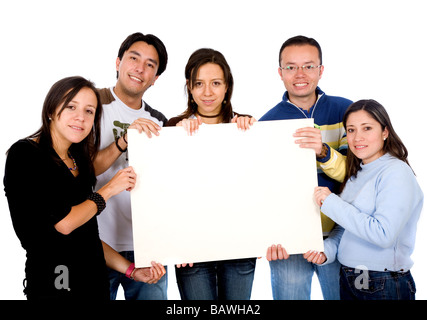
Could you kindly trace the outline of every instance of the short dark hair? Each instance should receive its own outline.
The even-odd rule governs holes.
[[[159,57],[159,66],[157,72],[157,76],[161,75],[166,69],[167,64],[168,60],[168,56],[166,48],[162,41],[157,37],[151,34],[147,34],[145,35],[139,32],[130,35],[124,40],[119,49],[118,54],[118,58],[121,60],[125,52],[136,42],[141,41],[153,46],[156,50]],[[117,73],[117,79],[118,77],[118,71]]]
[[[291,38],[290,38],[283,43],[280,49],[279,56],[279,65],[280,67],[281,60],[281,56],[282,52],[286,47],[294,45],[296,46],[309,45],[316,47],[318,50],[320,62],[320,65],[322,65],[322,52],[321,48],[319,44],[315,39],[306,37],[307,36],[298,35],[300,36],[295,36]]]

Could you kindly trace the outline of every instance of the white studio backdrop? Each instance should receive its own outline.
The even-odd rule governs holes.
[[[392,0],[328,1],[271,1],[235,0],[199,1],[195,0],[121,1],[98,0],[84,1],[24,0],[15,2],[3,2],[0,6],[0,29],[2,76],[0,81],[2,134],[0,141],[0,166],[3,174],[5,153],[12,143],[34,132],[39,128],[42,105],[46,94],[53,83],[62,78],[73,75],[81,75],[95,82],[98,87],[109,87],[115,84],[115,62],[120,44],[130,33],[138,32],[155,34],[165,43],[169,56],[167,69],[143,97],[147,102],[170,118],[182,112],[186,106],[184,68],[190,54],[201,47],[210,47],[222,52],[230,64],[235,82],[233,104],[235,111],[250,114],[258,118],[280,101],[285,89],[277,73],[279,49],[283,42],[290,37],[300,34],[315,38],[322,47],[325,70],[319,85],[327,94],[341,96],[354,100],[372,98],[383,104],[389,113],[396,130],[409,150],[409,160],[425,193],[427,174],[423,161],[424,145],[423,130],[427,112],[425,99],[427,44],[424,0],[409,0],[404,2]],[[0,266],[0,299],[24,299],[22,284],[24,273],[25,254],[13,230],[4,193],[0,197],[0,246],[2,254]],[[425,265],[426,233],[426,218],[423,212],[419,225],[412,272],[416,282],[418,299],[427,299],[427,279],[421,268]],[[270,277],[268,264],[265,258],[258,260],[252,298],[257,299],[271,299]],[[169,266],[169,298],[179,299],[174,278],[173,266]],[[315,277],[313,283],[313,299],[322,299]]]

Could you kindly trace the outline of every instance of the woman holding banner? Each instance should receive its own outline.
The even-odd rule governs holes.
[[[340,290],[341,300],[389,300],[393,299],[404,300],[415,300],[415,284],[410,272],[413,262],[410,257],[414,249],[417,224],[423,204],[423,194],[407,159],[408,151],[394,130],[385,108],[375,100],[362,100],[352,104],[345,113],[343,122],[346,129],[349,148],[345,186],[342,193],[338,196],[325,187],[317,187],[314,196],[323,213],[335,221],[338,225],[331,236],[325,242],[325,256],[315,253],[305,256],[308,260],[319,264],[332,262],[337,258],[342,265],[340,279]]]
[[[221,53],[212,49],[200,49],[191,54],[185,69],[186,84],[188,99],[187,109],[180,115],[169,120],[166,126],[183,126],[190,135],[194,134],[201,124],[237,123],[238,129],[247,130],[256,120],[249,116],[240,115],[232,110],[231,100],[233,89],[233,77],[227,61]],[[255,268],[256,258],[242,259],[184,264],[176,266],[176,276],[180,295],[183,300],[250,300]]]
[[[81,77],[70,77],[58,81],[52,87],[46,97],[42,112],[42,126],[36,133],[13,144],[9,150],[6,162],[4,181],[6,195],[15,232],[27,254],[25,273],[24,292],[29,300],[66,299],[109,299],[109,285],[106,265],[139,281],[155,283],[165,274],[164,266],[155,263],[151,268],[137,269],[109,246],[100,240],[96,216],[102,212],[109,198],[125,190],[133,190],[137,176],[131,167],[121,170],[100,190],[93,192],[96,179],[92,162],[99,148],[99,123],[102,112],[99,95],[91,82]]]

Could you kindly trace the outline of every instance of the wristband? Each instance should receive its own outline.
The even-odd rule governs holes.
[[[133,279],[132,275],[135,269],[135,264],[133,263],[132,262],[126,271],[125,276],[128,278],[133,280]]]
[[[98,193],[97,192],[91,193],[87,199],[92,201],[96,204],[97,208],[97,212],[96,215],[98,215],[105,209],[106,205],[105,199]]]
[[[127,147],[124,149],[123,149],[119,146],[118,141],[120,138],[119,136],[115,141],[116,147],[117,147],[119,151],[123,153],[127,151]],[[126,143],[125,137],[124,140]]]
[[[328,147],[324,142],[322,145],[322,149],[321,154],[316,158],[318,159],[322,159],[326,157],[328,153]]]

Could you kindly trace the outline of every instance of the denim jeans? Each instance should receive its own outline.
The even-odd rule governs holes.
[[[110,294],[110,300],[115,300],[116,298],[119,285],[122,285],[124,291],[124,295],[126,300],[167,300],[167,273],[155,284],[149,284],[132,280],[128,278],[123,274],[109,268]],[[134,251],[124,251],[119,253],[130,261],[134,262]]]
[[[340,278],[341,292],[341,300],[415,300],[416,287],[410,271],[404,272],[385,272],[362,270],[342,266]]]
[[[178,287],[182,300],[250,300],[256,261],[255,257],[249,259],[243,259],[195,263],[193,267],[188,266],[179,268],[175,268]]]
[[[284,260],[280,260],[270,261],[271,280],[273,300],[310,300],[311,296],[311,287],[313,274],[316,272],[322,291],[324,300],[340,300],[339,275],[340,263],[337,261],[327,265],[321,266],[308,262],[304,259],[302,254],[295,254]]]

